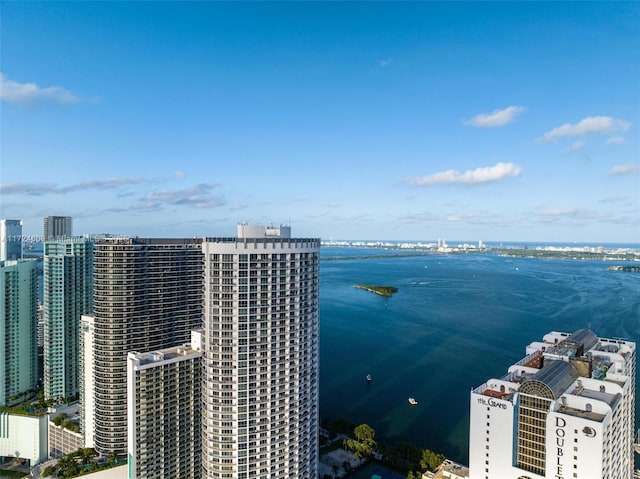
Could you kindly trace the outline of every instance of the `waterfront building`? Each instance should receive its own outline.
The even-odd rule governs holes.
[[[274,227],[250,226],[240,224],[235,238],[206,238],[202,246],[205,260],[204,279],[204,313],[202,461],[204,478],[231,478],[238,479],[259,478],[317,478],[318,442],[318,263],[320,240],[291,238],[291,227]]]
[[[37,390],[38,373],[37,362],[37,308],[38,286],[35,260],[14,260],[10,261],[0,261],[0,336],[3,342],[0,352],[0,406],[4,406],[19,402]]]
[[[43,242],[54,240],[70,238],[72,235],[72,217],[62,216],[46,216],[43,220]]]
[[[201,459],[200,454],[201,432],[200,428],[202,367],[201,358],[202,331],[193,331],[191,343],[151,352],[129,352],[127,360],[128,453],[129,479],[162,479],[172,477],[184,479],[199,479],[201,475]]]
[[[43,354],[44,358],[44,393],[45,399],[59,400],[79,395],[79,332],[81,315],[91,313],[93,302],[93,241],[81,238],[70,238],[45,242],[44,247],[43,272],[44,292],[43,312],[44,332]]]
[[[23,220],[0,219],[0,261],[9,260],[17,260],[22,259],[23,255],[22,250],[22,240]]]
[[[491,379],[471,391],[469,457],[471,479],[503,478],[508,479],[631,478],[633,473],[635,406],[636,344],[627,340],[599,338],[590,330],[582,329],[572,333],[550,332],[539,342],[531,343],[527,348],[525,357],[509,368],[507,374]]]
[[[93,390],[94,447],[99,453],[125,455],[127,450],[127,353],[131,351],[153,351],[189,342],[191,331],[202,327],[202,273],[203,261],[201,240],[191,239],[108,238],[96,241],[94,248],[94,281]]]

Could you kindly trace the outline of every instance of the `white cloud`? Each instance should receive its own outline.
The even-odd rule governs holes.
[[[106,180],[92,179],[88,179],[78,183],[62,187],[58,187],[56,182],[40,183],[4,183],[0,184],[0,193],[5,194],[22,194],[35,196],[52,193],[53,194],[64,194],[82,190],[97,189],[101,190],[110,189],[114,189],[126,185],[139,183],[143,181],[143,177],[118,177]]]
[[[572,152],[577,151],[581,149],[585,146],[585,142],[580,140],[575,142],[569,147],[564,150],[566,152]]]
[[[608,138],[605,142],[605,143],[610,144],[623,144],[624,142],[624,138],[620,136],[613,136],[615,137]]]
[[[48,183],[0,183],[0,193],[7,195],[10,194],[22,194],[34,196],[37,196],[49,193],[56,193],[57,183],[53,182]]]
[[[584,136],[588,134],[595,133],[606,134],[621,131],[625,131],[629,128],[630,123],[607,116],[597,116],[593,117],[587,117],[574,124],[567,123],[546,132],[539,140],[546,143],[551,142],[557,142],[562,138],[568,136]]]
[[[613,212],[601,211],[594,211],[589,209],[568,207],[570,208],[542,208],[535,212],[533,216],[533,222],[547,224],[562,224],[570,226],[580,226],[595,222],[614,224],[638,224],[637,214],[627,215],[618,211]]]
[[[628,174],[640,174],[640,165],[636,164],[629,163],[623,164],[616,165],[607,173],[611,176],[623,175]]]
[[[468,212],[448,215],[446,218],[447,221],[452,222],[481,223],[491,223],[496,216],[485,211],[480,211],[478,212]]]
[[[306,216],[310,218],[315,218],[325,216],[329,214],[330,212],[330,211],[326,209],[324,210],[319,211],[311,213],[310,214]]]
[[[180,179],[185,177],[185,172],[181,170],[176,170],[174,174],[175,178],[176,178]]]
[[[437,184],[463,184],[468,185],[492,182],[498,181],[510,177],[519,177],[523,169],[512,163],[506,163],[500,162],[495,165],[487,167],[480,167],[473,170],[468,170],[463,173],[453,170],[449,170],[433,174],[420,177],[414,177],[407,180],[412,186],[429,186]]]
[[[398,219],[401,223],[414,224],[422,224],[429,221],[436,221],[438,218],[429,212],[424,212],[422,213],[414,213],[400,216]]]
[[[231,205],[229,209],[231,211],[236,211],[248,208],[248,205],[244,204],[233,204],[235,205]]]
[[[485,128],[491,128],[504,126],[512,122],[518,114],[523,112],[527,109],[521,106],[513,105],[501,110],[495,110],[489,113],[482,113],[469,120],[466,120],[462,123],[468,125]]]
[[[389,66],[392,62],[391,58],[386,58],[388,59],[383,59],[379,60],[379,65],[380,67],[384,67]]]
[[[122,186],[132,184],[138,184],[144,180],[141,176],[128,178],[126,177],[118,177],[105,180],[89,179],[79,183],[60,188],[55,193],[64,193],[82,190],[93,189],[113,189]]]
[[[63,104],[69,104],[87,101],[77,96],[68,90],[58,86],[40,87],[35,83],[22,83],[12,80],[0,72],[0,100],[23,106],[35,106],[46,103]]]
[[[212,208],[221,206],[225,204],[223,197],[219,195],[211,195],[211,190],[219,186],[214,183],[202,183],[189,188],[178,190],[162,190],[156,191],[146,194],[143,199],[146,204],[151,204],[166,203],[174,205],[181,205],[194,206],[198,208]]]

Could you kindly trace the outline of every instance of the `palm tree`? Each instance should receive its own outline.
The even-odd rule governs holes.
[[[80,455],[82,462],[82,464],[88,464],[95,455],[95,450],[91,448],[81,448],[80,451]]]

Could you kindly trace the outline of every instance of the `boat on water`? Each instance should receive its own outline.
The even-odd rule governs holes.
[[[367,374],[366,378],[368,382],[371,382],[372,380],[371,374]]]
[[[408,400],[409,404],[413,406],[413,405],[417,405],[418,403],[416,399],[412,397],[409,397]]]

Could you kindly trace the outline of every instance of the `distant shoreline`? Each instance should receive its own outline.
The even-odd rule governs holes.
[[[432,248],[416,247],[411,250],[378,246],[368,246],[367,249],[389,251],[388,253],[357,256],[335,256],[320,258],[320,261],[333,261],[379,259],[426,256],[440,256],[466,254],[493,254],[505,257],[545,259],[557,259],[603,261],[627,261],[640,262],[640,251],[631,250],[615,251],[584,251],[577,249],[541,249],[519,248]],[[356,246],[341,246],[346,249]]]

